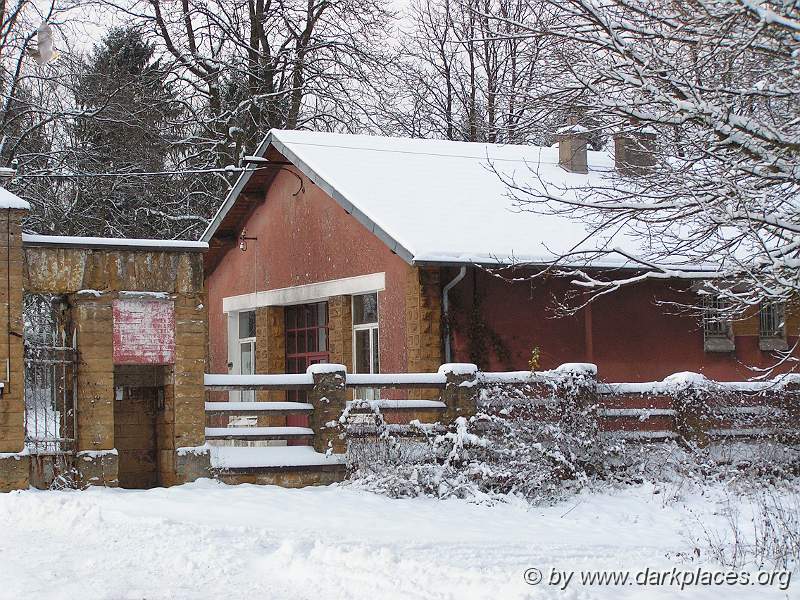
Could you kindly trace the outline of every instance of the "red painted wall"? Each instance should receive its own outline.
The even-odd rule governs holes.
[[[486,344],[491,349],[494,334],[509,352],[506,361],[490,350],[482,367],[491,370],[526,370],[533,346],[541,348],[540,368],[553,368],[565,362],[596,362],[602,381],[656,381],[678,371],[697,371],[717,380],[742,380],[755,375],[746,366],[770,366],[770,355],[759,351],[757,336],[737,336],[735,355],[705,353],[698,321],[693,316],[669,314],[671,309],[656,304],[656,300],[692,302],[689,296],[669,283],[650,282],[609,295],[592,305],[592,353],[588,353],[585,315],[554,319],[551,311],[553,297],[563,297],[569,288],[563,279],[511,284],[471,267],[467,276],[450,293],[453,317],[453,361],[471,362],[468,330],[475,297],[481,298]],[[221,307],[223,297],[385,271],[386,291],[379,293],[381,372],[406,372],[405,289],[410,267],[340,207],[329,196],[305,178],[300,194],[297,176],[281,170],[267,192],[265,201],[255,210],[246,224],[248,236],[258,237],[244,253],[233,247],[206,280],[209,294],[209,357],[211,372],[227,372],[227,324]],[[446,268],[440,277],[443,285],[456,276],[457,268]]]
[[[209,359],[211,372],[227,373],[227,325],[222,309],[222,297],[275,289],[379,272],[386,272],[386,291],[379,293],[379,312],[381,371],[406,371],[405,290],[409,266],[345,211],[323,191],[304,177],[302,192],[298,193],[299,184],[297,176],[282,170],[267,191],[265,201],[253,212],[246,225],[248,237],[257,237],[258,241],[249,241],[247,252],[242,252],[237,248],[231,249],[207,279],[209,302]]]
[[[492,351],[485,367],[490,370],[527,369],[533,346],[539,346],[541,353],[540,366],[545,370],[566,362],[592,361],[598,365],[598,377],[604,381],[630,382],[659,380],[675,372],[686,371],[702,372],[709,378],[720,380],[743,380],[756,375],[747,366],[767,367],[774,364],[774,358],[758,349],[758,336],[736,336],[736,354],[706,353],[703,348],[703,335],[697,319],[690,315],[675,315],[675,309],[657,305],[655,301],[692,302],[692,297],[669,283],[650,282],[621,290],[592,304],[592,353],[587,352],[584,314],[565,318],[552,318],[552,297],[563,297],[568,284],[562,280],[508,283],[479,270],[470,269],[467,276],[451,291],[456,321],[454,336],[454,360],[470,362],[468,326],[474,291],[483,298],[481,311],[488,329],[503,340],[510,354],[509,360],[504,362]],[[444,283],[456,274],[456,269],[447,269],[442,278]]]
[[[132,299],[118,299],[113,301],[113,364],[167,365],[175,363],[175,318],[174,305],[171,301]]]

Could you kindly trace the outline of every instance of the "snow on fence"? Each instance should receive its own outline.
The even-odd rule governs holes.
[[[281,465],[292,455],[302,456],[302,465],[340,463],[347,439],[375,432],[376,417],[394,436],[421,430],[419,424],[443,428],[459,417],[485,412],[511,417],[552,419],[565,398],[580,395],[580,405],[596,418],[599,430],[606,435],[635,440],[681,439],[705,443],[716,438],[777,436],[795,439],[800,432],[800,378],[793,376],[762,382],[715,382],[695,373],[680,373],[654,383],[597,383],[595,365],[571,362],[551,371],[481,372],[472,364],[444,364],[437,373],[347,374],[344,365],[312,365],[306,374],[248,375],[206,375],[205,384],[208,391],[299,391],[307,397],[305,402],[206,402],[208,425],[205,436],[211,443],[234,440],[251,445],[247,447],[218,449],[218,468],[276,466],[276,441],[312,446],[299,453],[280,451]],[[437,399],[357,399],[365,389],[421,389],[433,389]],[[251,442],[263,442],[272,445],[254,449]],[[297,424],[296,416],[305,416],[308,423]],[[286,424],[284,418],[294,416],[295,424]],[[407,428],[410,421],[418,423],[414,428]]]

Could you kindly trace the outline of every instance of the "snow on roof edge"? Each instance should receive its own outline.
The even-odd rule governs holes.
[[[602,257],[573,261],[561,260],[556,256],[529,256],[525,255],[513,256],[500,255],[492,256],[480,254],[467,255],[432,254],[414,255],[413,264],[420,266],[449,266],[472,265],[490,267],[494,266],[499,267],[551,267],[555,266],[573,268],[584,268],[636,270],[648,270],[647,266],[620,255],[616,260],[614,250],[609,250]],[[719,273],[719,266],[712,263],[684,264],[673,264],[665,263],[658,265],[665,270]]]
[[[271,145],[316,185],[324,191],[363,226],[379,238],[393,252],[412,265],[437,265],[442,266],[479,265],[543,267],[557,265],[568,267],[582,267],[586,268],[639,270],[646,269],[645,265],[637,263],[626,257],[614,257],[615,252],[611,250],[591,259],[567,262],[561,261],[558,255],[543,255],[531,256],[500,254],[496,255],[451,253],[447,252],[414,252],[357,206],[335,186],[336,182],[329,177],[319,173],[309,162],[302,159],[299,150],[295,151],[290,145],[295,145],[290,136],[299,131],[272,129],[264,138],[253,156],[263,157]],[[248,169],[241,174],[200,239],[207,242],[212,238],[254,172]],[[660,267],[670,270],[684,270],[688,268],[697,273],[719,273],[719,266],[710,263],[694,264],[665,264]],[[280,137],[285,132],[290,139]]]
[[[30,204],[15,194],[3,187],[0,187],[0,208],[13,209],[23,209],[30,210]]]
[[[204,241],[127,238],[80,237],[76,236],[58,236],[29,234],[23,233],[22,238],[24,244],[38,246],[63,246],[102,247],[127,247],[150,248],[172,248],[199,251],[208,249],[208,244]]]
[[[398,255],[411,265],[415,262],[413,253],[355,205],[324,177],[320,175],[303,160],[277,136],[273,136],[271,143],[279,151],[316,185],[324,191],[361,224],[382,241],[390,250]]]

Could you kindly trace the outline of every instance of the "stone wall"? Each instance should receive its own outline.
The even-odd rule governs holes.
[[[411,268],[409,272],[406,288],[406,320],[408,363],[407,372],[436,372],[442,362],[441,318],[442,320],[440,273],[438,269]],[[415,390],[410,393],[411,398],[433,398],[437,395],[435,391],[427,390]]]
[[[21,223],[27,211],[8,209],[0,211],[0,380],[4,385],[0,399],[0,491],[28,487],[30,458],[22,453],[24,446],[24,377],[22,327],[22,300],[23,278],[22,232]]]
[[[285,323],[284,308],[280,306],[259,307],[256,311],[256,337],[255,360],[255,372],[259,374],[284,373],[286,369],[285,348]],[[285,401],[285,391],[261,391],[256,394],[258,401]],[[281,422],[276,422],[275,426],[285,425],[285,419]]]
[[[174,364],[161,367],[158,406],[155,424],[157,480],[160,485],[171,485],[191,480],[209,473],[209,456],[205,447],[205,393],[203,383],[207,342],[207,313],[201,252],[184,249],[160,249],[147,246],[91,247],[50,243],[22,245],[20,223],[25,211],[11,211],[9,234],[12,261],[0,261],[0,278],[11,278],[11,335],[6,335],[8,293],[0,306],[0,359],[11,357],[11,371],[0,406],[0,490],[28,487],[28,456],[18,454],[24,445],[23,350],[21,324],[22,292],[62,295],[67,300],[70,325],[77,344],[76,403],[78,419],[75,462],[81,484],[117,485],[120,457],[116,450],[114,409],[115,387],[113,356],[113,301],[132,292],[159,292],[162,299],[174,303],[175,343]],[[7,258],[6,236],[0,236],[0,247]]]
[[[349,373],[354,372],[353,363],[353,336],[352,313],[352,296],[348,295],[334,296],[328,300],[329,342],[330,362],[345,365]]]

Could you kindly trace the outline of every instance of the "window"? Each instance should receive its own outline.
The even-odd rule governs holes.
[[[238,345],[239,373],[243,375],[255,374],[255,356],[256,334],[255,311],[251,311],[238,312]],[[251,402],[255,401],[255,393],[253,390],[241,391],[240,401],[245,402]]]
[[[706,295],[703,301],[703,322],[704,348],[706,352],[731,352],[735,350],[734,340],[726,303],[724,299],[714,296]]]
[[[765,351],[786,350],[788,347],[785,334],[785,304],[778,302],[762,303],[759,313],[759,345],[760,349]]]
[[[377,293],[370,294],[356,295],[352,297],[353,335],[353,372],[358,373],[380,373],[379,346],[378,306]],[[379,394],[377,389],[369,389],[363,391],[359,396],[365,399],[377,399]]]
[[[305,373],[309,365],[329,362],[328,331],[328,306],[326,301],[317,303],[291,306],[285,307],[286,373]],[[305,401],[306,393],[301,391],[289,391],[286,398],[291,401]]]
[[[256,338],[256,327],[255,310],[240,312],[239,315],[239,339]]]

